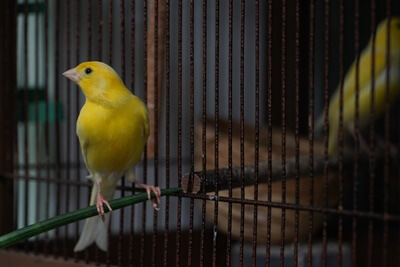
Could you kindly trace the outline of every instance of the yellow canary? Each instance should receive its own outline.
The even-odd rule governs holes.
[[[386,97],[387,67],[387,35],[388,19],[384,19],[377,27],[375,42],[374,64],[374,83],[375,87],[374,96],[374,108],[376,117],[384,113]],[[372,47],[373,39],[372,36],[366,48],[364,48],[360,56],[359,65],[359,121],[361,129],[369,124],[371,104],[371,89],[372,81],[371,77],[372,63]],[[400,89],[400,17],[392,17],[390,21],[390,53],[389,57],[390,65],[389,95],[391,103],[398,96]],[[356,77],[356,62],[353,62],[345,77],[343,87],[343,127],[344,131],[354,135],[355,107]],[[339,128],[339,109],[340,87],[338,87],[332,97],[329,104],[329,154],[337,153],[337,149]],[[316,129],[322,129],[324,122],[324,113],[317,119]]]
[[[153,200],[153,207],[158,209],[161,193],[159,188],[143,184],[135,180],[134,167],[141,159],[149,133],[149,124],[147,107],[142,101],[128,90],[114,69],[104,63],[95,61],[82,63],[76,67],[63,73],[63,75],[80,86],[86,98],[86,101],[80,112],[77,122],[77,135],[79,139],[82,155],[93,183],[90,205],[96,204],[97,209],[100,216],[87,219],[82,233],[74,251],[81,251],[94,242],[103,250],[107,252],[107,229],[110,214],[105,214],[103,204],[111,209],[107,200],[112,200],[118,180],[124,175],[131,181],[145,188],[150,200],[150,191],[154,192],[157,198],[157,202]]]

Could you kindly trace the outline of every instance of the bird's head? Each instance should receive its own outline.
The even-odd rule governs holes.
[[[390,52],[393,53],[400,53],[400,17],[391,17],[390,22]],[[386,52],[387,45],[387,41],[388,19],[384,19],[378,26],[375,39],[376,49],[376,51],[381,52]]]
[[[63,73],[64,76],[80,86],[87,99],[96,102],[114,105],[114,101],[119,101],[124,94],[129,94],[129,90],[127,90],[119,76],[113,68],[104,63],[95,61],[85,62],[78,65],[78,66]]]

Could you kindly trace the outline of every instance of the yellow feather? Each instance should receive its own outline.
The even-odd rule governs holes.
[[[117,107],[108,108],[87,100],[80,113],[77,123],[77,134],[79,138],[82,150],[87,166],[91,172],[108,174],[115,171],[124,172],[129,168],[133,168],[139,161],[143,153],[144,146],[148,136],[148,123],[147,110],[143,102],[135,96],[130,95],[129,100],[125,102]]]
[[[101,195],[107,200],[112,200],[117,182],[126,172],[131,176],[135,166],[141,159],[149,133],[149,123],[147,107],[139,98],[135,96],[127,89],[118,75],[112,68],[102,62],[85,62],[75,68],[64,73],[65,76],[78,83],[86,97],[86,101],[80,112],[77,122],[77,135],[79,139],[82,153],[85,163],[90,173],[90,177],[94,182],[91,199],[91,205],[95,202],[97,195],[97,184],[101,184]],[[106,226],[109,220],[109,214],[106,215],[104,224],[99,217],[94,217],[87,220],[80,238],[74,250],[79,252],[94,242],[103,250],[107,250],[107,233]]]
[[[139,162],[142,156],[145,143],[149,135],[149,125],[147,108],[144,103],[130,92],[112,69],[103,63],[95,62],[86,62],[78,66],[76,70],[85,69],[90,66],[93,70],[92,77],[86,80],[82,79],[80,85],[86,97],[86,101],[80,112],[77,122],[77,134],[80,141],[83,156],[89,170],[93,173],[103,174],[106,176],[113,172],[125,172],[127,169],[132,168]],[[100,72],[96,77],[96,72]]]
[[[387,49],[387,34],[388,20],[384,20],[379,25],[376,32],[374,60],[374,98],[374,106],[376,117],[384,112],[386,97],[387,65],[386,59]],[[360,55],[358,80],[359,84],[359,110],[360,126],[364,127],[368,124],[371,106],[372,78],[372,45],[373,39],[372,36],[370,42]],[[390,24],[390,72],[389,95],[391,103],[398,97],[400,82],[399,76],[400,70],[400,17],[392,17]],[[356,71],[356,62],[353,62],[345,77],[343,87],[343,127],[345,132],[351,131],[354,126],[355,115]],[[333,95],[329,104],[329,154],[336,153],[337,149],[339,127],[339,113],[340,87],[338,87]],[[323,122],[323,113],[317,121],[317,128],[322,128]]]

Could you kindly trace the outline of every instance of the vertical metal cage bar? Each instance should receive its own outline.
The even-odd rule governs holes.
[[[376,50],[375,46],[376,32],[375,30],[376,26],[376,5],[375,0],[371,0],[371,32],[372,36],[371,59],[371,84],[370,107],[370,125],[369,132],[370,130],[369,157],[369,211],[373,213],[375,206],[375,173],[376,169],[375,162],[375,101],[375,54]],[[368,266],[371,267],[373,259],[373,252],[374,234],[373,230],[374,226],[374,221],[370,218],[368,221]]]
[[[75,40],[76,64],[80,63],[80,23],[75,23]],[[81,180],[80,170],[81,166],[80,157],[80,148],[79,139],[75,137],[76,141],[75,145],[76,147],[76,152],[75,156],[77,164],[76,167],[77,168],[75,173],[77,181],[80,182]],[[76,95],[75,102],[75,110],[76,114],[79,114],[80,108],[80,94],[79,87],[77,84],[75,87]],[[79,22],[81,18],[79,4],[81,0],[75,0],[75,9],[76,17],[75,21]],[[76,189],[77,198],[76,196],[76,204],[75,209],[79,209],[81,197],[80,199],[81,186],[77,184]],[[79,241],[79,223],[75,223],[75,242]],[[75,261],[77,261],[79,254],[76,252],[74,252]]]
[[[113,37],[113,0],[109,0],[109,4],[108,9],[109,9],[108,16],[108,35],[109,39],[108,46],[108,57],[109,65],[112,66],[113,58],[113,41],[112,43]],[[113,222],[112,216],[110,216],[107,237],[109,243],[111,239],[111,234],[112,220]],[[109,249],[106,253],[106,265],[109,266],[111,261],[110,256],[110,251]]]
[[[5,79],[7,73],[7,69],[3,63],[0,67],[0,86],[4,88],[4,89],[0,91],[0,108],[1,106],[0,123],[2,128],[6,128],[5,126],[6,124],[5,119],[6,103],[5,98],[8,92],[9,88],[7,79]],[[6,166],[6,159],[7,157],[5,148],[6,146],[6,135],[0,132],[0,170],[5,172]],[[7,19],[4,23],[0,25],[0,36],[6,35],[6,24],[8,27],[9,23]],[[3,42],[0,48],[0,54],[1,56],[5,55],[8,43]],[[8,3],[0,2],[0,7],[2,14],[8,15],[6,12]],[[2,220],[0,223],[0,233],[2,234],[7,231],[5,224]],[[3,184],[0,184],[0,190],[2,194],[8,190]],[[1,173],[1,180],[5,179]],[[1,200],[5,199],[2,195]],[[1,214],[2,215],[4,214],[4,210]],[[15,210],[12,211],[15,213]]]
[[[66,177],[66,181],[69,182],[70,180],[70,174],[71,164],[70,160],[71,148],[71,138],[70,134],[71,130],[71,95],[70,84],[71,83],[67,82],[66,90],[67,98],[67,105],[66,116],[67,127],[66,131],[67,135],[66,142],[66,174],[65,172]],[[66,3],[66,62],[67,68],[70,68],[71,62],[70,64],[71,54],[71,40],[70,36],[71,32],[71,18],[70,20],[71,12],[71,1],[67,0]],[[63,254],[64,260],[68,260],[68,231],[69,227],[66,224],[64,235],[64,247]],[[69,211],[70,195],[71,195],[70,190],[70,185],[68,184],[65,186],[66,192],[65,211],[67,212]]]
[[[384,215],[389,214],[389,203],[390,197],[389,193],[390,175],[391,155],[390,132],[390,110],[391,106],[390,99],[390,83],[391,75],[390,77],[391,65],[390,59],[391,45],[391,23],[388,22],[386,32],[387,30],[386,47],[386,79],[385,120],[385,131],[384,164],[384,192],[383,209]],[[385,219],[383,227],[383,266],[388,266],[388,246],[389,226],[387,221]],[[386,0],[386,15],[389,22],[391,21],[391,0]]]
[[[296,171],[295,184],[295,204],[298,206],[300,203],[300,196],[299,191],[300,181],[300,167],[299,161],[300,151],[299,128],[299,91],[299,56],[300,58],[299,50],[300,20],[300,10],[300,5],[298,0],[296,0],[295,5],[295,167]],[[296,209],[295,214],[294,237],[294,245],[293,266],[296,267],[298,266],[298,248],[299,226],[299,211],[300,210]]]
[[[102,22],[103,24],[102,17],[102,0],[98,0],[97,5],[98,5],[97,9],[98,9],[97,15],[98,17],[97,22],[98,20],[98,30],[97,43],[98,61],[101,61],[102,55]],[[97,246],[96,245],[95,256],[95,260],[97,266],[99,263],[99,250]],[[111,219],[110,217],[110,221],[109,225],[111,225]]]
[[[244,166],[245,162],[244,155],[245,151],[244,150],[244,100],[245,94],[244,88],[245,84],[244,77],[244,56],[245,34],[245,0],[241,0],[241,32],[240,36],[241,40],[240,45],[240,175],[241,187],[240,185],[241,193],[241,199],[245,199],[244,182]],[[243,259],[244,237],[244,205],[242,202],[241,206],[240,227],[240,266],[243,266]]]
[[[130,52],[131,58],[130,57],[131,64],[131,89],[132,93],[135,93],[135,40],[136,42],[135,35],[135,2],[136,1],[132,0],[130,1],[131,7],[131,11],[130,9],[131,15],[131,30],[130,28],[131,40]],[[131,208],[130,229],[129,246],[128,264],[133,264],[134,260],[134,239],[135,231],[134,227],[135,223],[135,205],[132,205]],[[135,183],[132,183],[132,193],[135,193]]]
[[[102,0],[98,0],[97,5],[97,12],[98,10],[97,17],[98,24],[97,43],[97,49],[98,53],[97,60],[102,61],[102,32],[103,24],[102,9],[103,9],[102,5],[103,1]]]
[[[55,62],[54,60],[55,68],[55,105],[55,131],[56,147],[55,151],[56,155],[55,158],[56,162],[55,167],[55,173],[56,179],[61,179],[61,172],[60,167],[61,159],[60,154],[61,150],[60,137],[60,115],[58,107],[58,103],[60,102],[60,81],[59,77],[60,69],[60,42],[61,8],[61,2],[55,2],[56,7],[55,30]],[[56,214],[60,214],[61,210],[61,184],[56,182]],[[55,228],[55,237],[54,254],[57,258],[60,250],[60,237],[59,228]]]
[[[178,180],[178,186],[181,186],[182,168],[182,0],[179,0],[178,3],[178,69],[177,67],[178,73],[178,115],[177,113],[178,119],[178,164],[177,168]],[[176,256],[177,254],[176,262],[176,266],[179,267],[181,263],[180,264],[181,257],[180,259],[181,254],[180,250],[181,232],[181,220],[182,202],[182,198],[178,196],[177,219],[177,224],[176,247]]]
[[[154,10],[154,148],[154,182],[157,187],[159,183],[158,179],[158,138],[159,112],[158,79],[158,46],[159,48],[158,39],[158,25],[159,21],[158,16],[159,3],[158,0],[153,0]],[[156,266],[156,253],[157,239],[158,217],[158,212],[153,209],[153,229],[152,252],[152,266]]]
[[[0,67],[0,86],[5,89],[0,91],[0,124],[2,128],[6,128],[5,126],[6,124],[5,119],[6,103],[5,98],[8,92],[8,86],[6,78],[7,70],[3,63]],[[7,153],[5,149],[6,145],[6,135],[0,132],[0,171],[5,172],[6,167],[6,163]],[[0,25],[0,36],[6,35],[6,23],[8,26],[8,20]],[[1,56],[5,55],[7,45],[2,43],[0,47],[0,54]],[[1,14],[3,15],[7,9],[7,3],[0,3]],[[0,233],[2,234],[7,231],[6,227],[4,226],[4,222],[0,221]],[[3,184],[0,184],[0,193],[4,193],[7,190]],[[0,174],[2,181],[4,178],[3,174]],[[3,197],[1,197],[1,200],[6,199]],[[14,214],[16,210],[12,210]],[[1,214],[2,215],[4,214],[4,210]]]
[[[194,166],[195,162],[194,157],[195,153],[194,128],[195,127],[194,122],[194,13],[195,15],[194,6],[194,1],[190,1],[190,175],[192,176],[194,172]],[[189,236],[188,245],[188,266],[192,266],[192,257],[193,235],[193,228],[194,206],[194,198],[190,198]]]
[[[45,89],[45,103],[46,101],[45,108],[45,143],[46,165],[46,182],[45,217],[49,219],[50,201],[49,197],[50,193],[50,157],[49,148],[50,150],[49,141],[49,133],[50,135],[49,128],[49,81],[48,83],[49,77],[48,73],[49,67],[48,68],[49,53],[48,55],[49,42],[48,38],[49,34],[48,26],[49,6],[48,0],[45,0],[45,26],[44,39],[45,37],[44,46],[44,61],[45,69],[44,73]],[[48,249],[49,237],[48,232],[45,233],[44,252],[45,256],[48,256]]]
[[[397,146],[400,147],[400,124],[395,124],[395,127],[392,127],[398,132],[396,133],[397,139]],[[397,178],[397,188],[399,188],[400,182],[400,169],[397,169],[396,172],[393,173],[393,175],[392,179],[396,180]],[[397,254],[397,261],[400,262],[400,247],[399,245],[396,251],[395,249],[395,254]],[[397,157],[397,159],[392,161],[395,162],[393,163],[400,165],[400,157]],[[393,196],[393,200],[394,199],[400,200],[399,199],[400,196],[396,195],[398,196]],[[400,116],[400,110],[398,110],[395,114],[398,116]],[[394,50],[394,47],[393,48]]]
[[[108,46],[108,61],[110,66],[112,66],[112,57],[113,53],[112,52],[113,44],[112,40],[113,40],[112,36],[113,26],[113,0],[109,0],[108,11],[108,35],[109,39]]]
[[[18,138],[14,138],[14,142],[13,145],[15,153],[15,157],[13,159],[15,163],[13,170],[13,178],[14,182],[13,187],[13,197],[14,195],[13,202],[15,203],[14,207],[13,222],[13,229],[18,229],[18,218],[19,196],[18,184],[20,183],[18,173],[19,169],[18,169],[21,155],[20,155],[19,151],[18,134],[18,110],[20,105],[16,100],[16,105],[14,106],[13,113],[13,124],[14,130],[13,134]],[[16,22],[15,28],[16,38],[18,38],[18,24],[17,3],[15,3],[15,9],[10,12],[14,11],[16,15]],[[15,90],[13,95],[14,99],[17,99],[18,93],[18,88],[15,82],[15,88],[12,88]],[[18,67],[17,56],[18,54],[16,50],[15,55],[15,70],[16,72]]]
[[[13,158],[15,165],[13,171],[13,177],[14,181],[13,188],[14,186],[13,195],[14,195],[13,202],[15,202],[13,218],[13,227],[14,229],[18,228],[18,216],[19,196],[18,183],[19,185],[18,166],[21,156],[19,152],[18,131],[18,110],[21,104],[16,101],[16,109],[13,114],[13,124],[14,130],[13,134],[18,138],[14,138],[14,142],[13,145],[15,153],[15,157]],[[17,2],[15,2],[15,6],[13,10],[10,10],[10,13],[15,11],[16,17],[15,28],[14,30],[16,34],[18,39],[18,25]],[[18,88],[15,82],[14,94],[11,95],[17,100],[18,92]],[[18,53],[15,50],[15,71],[17,71],[18,65],[17,61],[17,57]]]
[[[395,127],[393,127],[396,131],[397,141],[396,143],[399,148],[400,146],[400,124],[395,124]],[[393,173],[392,177],[393,175],[392,179],[396,180],[397,178],[397,188],[399,188],[400,184],[400,169],[398,169]],[[400,246],[398,246],[397,250],[394,251],[397,256],[397,261],[400,262]],[[400,156],[399,158],[398,156],[396,160],[393,160],[394,163],[400,165]],[[396,195],[398,196],[392,196],[393,198],[394,199],[398,201],[400,196]],[[395,114],[400,117],[400,110],[398,110]],[[396,229],[395,227],[394,229]],[[394,47],[393,48],[394,50]]]
[[[170,188],[170,132],[170,101],[171,103],[170,94],[170,65],[171,61],[170,56],[170,40],[171,36],[170,31],[170,0],[166,0],[166,44],[166,60],[165,58],[166,67],[165,86],[166,112],[165,133],[166,131],[165,142],[165,158],[166,164],[165,168],[166,184],[166,188]],[[168,256],[169,234],[169,222],[170,204],[170,200],[169,196],[166,196],[165,203],[165,210],[164,245],[164,249],[163,253],[164,259],[164,267],[168,266]]]
[[[215,134],[214,143],[215,147],[214,156],[214,165],[215,177],[214,181],[215,189],[214,194],[218,197],[218,185],[219,151],[219,89],[219,9],[220,7],[219,0],[215,0],[215,63],[215,100],[215,120],[214,124],[215,128]],[[218,200],[216,199],[214,203],[214,213],[213,240],[212,261],[212,265],[216,267],[217,257],[217,251],[218,217]]]
[[[91,61],[92,59],[92,0],[88,0],[87,9],[88,7],[87,14],[87,38],[88,45],[87,43],[88,53],[88,61]]]
[[[344,171],[344,140],[343,117],[343,106],[344,98],[343,94],[344,86],[343,54],[344,46],[344,7],[343,0],[339,0],[339,134],[338,139],[339,167],[338,173],[339,177],[339,197],[338,210],[343,210],[344,186],[344,179],[343,175]],[[338,266],[342,266],[342,253],[343,231],[343,219],[341,215],[339,215],[338,222],[338,249],[337,262]],[[336,136],[331,136],[331,138],[337,138]]]
[[[8,82],[5,78],[7,73],[7,68],[5,68],[5,64],[0,64],[0,86],[5,89],[0,91],[0,127],[5,128],[6,123],[5,120],[6,103],[5,98],[7,94],[9,89]],[[7,153],[5,148],[6,146],[6,135],[0,132],[0,172],[6,172],[6,163]],[[4,23],[0,24],[0,36],[6,35],[6,25],[9,26],[9,20],[7,19]],[[0,2],[1,15],[8,15],[7,10],[7,3]],[[8,43],[5,42],[0,45],[0,56],[5,55],[7,48]],[[0,221],[0,233],[2,234],[7,231],[4,221]],[[6,192],[7,190],[3,184],[0,184],[0,194]],[[0,178],[1,178],[3,182],[4,177],[3,174],[0,174]],[[1,200],[5,199],[2,195]],[[15,210],[12,210],[13,214],[15,213]],[[0,212],[2,216],[4,211]]]
[[[3,127],[1,128],[7,128],[2,125],[6,125],[5,120],[6,103],[5,99],[8,93],[11,86],[8,85],[9,80],[5,78],[8,73],[8,69],[5,66],[5,64],[0,64],[0,84],[4,89],[0,91],[0,96],[1,96],[0,100],[1,110],[0,122]],[[0,35],[5,36],[10,33],[7,33],[7,29],[11,29],[14,27],[10,27],[10,20],[11,16],[9,16],[10,10],[8,7],[9,2],[1,2],[0,6],[2,13],[0,14],[7,16],[8,19],[0,25]],[[0,154],[0,165],[1,171],[5,171],[6,167],[6,163],[7,152],[5,151],[6,143],[6,139],[2,132],[0,135],[1,140],[0,147],[1,145]],[[0,47],[0,53],[2,56],[6,54],[7,50],[8,42],[4,42]],[[0,231],[2,234],[6,231],[5,226],[3,229],[3,222],[0,222],[1,223],[0,227]],[[6,188],[2,185],[0,185],[1,193],[5,192]],[[8,57],[5,62],[9,62]],[[3,175],[1,179],[4,179]]]
[[[232,157],[233,151],[233,103],[232,83],[233,75],[232,77],[233,67],[233,61],[232,63],[233,54],[233,0],[230,0],[229,3],[229,56],[228,84],[228,163],[229,173],[228,171],[229,179],[229,184],[228,195],[231,199],[232,195],[232,175],[233,161]],[[231,266],[231,257],[232,235],[232,204],[230,201],[228,204],[228,232],[227,247],[226,266]],[[206,158],[204,158],[205,163]]]
[[[314,83],[314,44],[315,46],[314,27],[315,20],[314,17],[314,0],[310,0],[309,15],[309,54],[308,52],[309,60],[309,84],[309,108],[308,106],[309,114],[309,130],[308,134],[309,142],[309,206],[312,207],[314,206],[314,90],[315,92]],[[308,267],[312,266],[313,226],[313,219],[314,215],[312,211],[309,212],[308,233],[308,244],[307,263]]]
[[[330,136],[329,135],[329,41],[330,25],[329,20],[330,16],[329,9],[330,2],[329,0],[325,0],[324,11],[325,19],[324,24],[325,28],[324,41],[324,106],[324,169],[324,174],[323,181],[324,179],[323,191],[324,207],[327,208],[328,206],[328,165],[329,157],[328,150],[329,138],[335,138]],[[324,216],[322,235],[322,265],[325,266],[327,265],[327,218],[328,214],[325,211]]]
[[[281,114],[282,118],[281,133],[282,164],[282,203],[285,204],[286,202],[286,139],[286,0],[282,0],[282,15],[281,38],[282,42],[281,51]],[[282,207],[281,220],[281,232],[280,255],[280,265],[284,266],[285,237],[286,217],[286,210]]]
[[[147,104],[148,95],[147,97],[148,90],[147,75],[147,64],[148,64],[147,60],[148,48],[147,50],[148,41],[147,37],[148,31],[147,27],[148,19],[148,15],[147,0],[144,0],[143,3],[143,58],[144,62],[143,63],[144,75],[143,79],[144,83],[144,102]],[[146,241],[145,243],[146,235],[146,202],[144,202],[142,206],[142,218],[141,241],[140,265],[145,267],[145,249]],[[147,182],[147,144],[144,149],[143,168],[143,176],[144,184],[148,183]]]
[[[16,151],[17,145],[17,137],[16,133],[17,129],[17,116],[16,112],[17,107],[16,103],[17,85],[17,32],[18,22],[17,5],[16,1],[1,1],[0,6],[2,19],[2,23],[0,27],[0,33],[4,38],[0,46],[0,52],[3,64],[0,67],[0,80],[1,90],[0,109],[2,114],[0,116],[0,122],[2,130],[0,133],[0,167],[1,171],[0,196],[1,202],[7,209],[3,208],[0,212],[0,216],[2,219],[0,223],[0,233],[3,234],[12,230],[17,222],[15,214],[17,208],[15,199],[16,191],[15,189],[18,182],[16,178],[16,166],[18,162],[15,157],[18,152]],[[7,173],[12,180],[6,178]]]
[[[87,15],[86,20],[87,40],[87,61],[91,61],[92,59],[92,0],[88,0],[87,3]],[[99,247],[95,246],[95,262],[98,263],[99,261],[99,253],[98,248]],[[87,200],[86,204],[90,202],[91,188],[87,187]],[[90,255],[89,250],[85,250],[85,259],[86,263],[89,263],[89,259]],[[111,217],[110,219],[110,226],[111,224]]]
[[[18,163],[20,159],[18,139],[18,115],[17,111],[18,105],[16,98],[18,92],[17,81],[17,49],[14,49],[14,55],[15,63],[10,63],[10,77],[15,71],[15,75],[13,75],[12,80],[10,78],[10,91],[14,90],[14,94],[10,94],[14,97],[14,105],[15,109],[13,113],[13,117],[14,137],[15,143],[13,144],[15,156],[13,159],[15,163],[15,167],[18,167]],[[18,27],[17,23],[18,15],[15,15],[15,19],[14,24],[13,31],[15,34],[15,48],[17,44],[16,37],[17,39],[17,31]],[[18,168],[13,169],[14,173],[14,188],[19,182],[19,178],[15,175],[18,175]],[[14,209],[16,210],[18,207],[18,190],[14,190],[15,202]],[[14,230],[18,225],[18,215],[16,211],[14,219],[15,225]],[[17,3],[15,3],[13,7],[15,7],[10,11],[17,14]]]
[[[259,99],[260,99],[259,94],[259,1],[257,0],[255,2],[255,153],[254,168],[255,174],[254,181],[255,179],[254,188],[254,200],[258,202],[258,179],[259,157],[259,137],[260,127],[259,116],[260,112]],[[254,207],[253,222],[253,237],[252,260],[252,266],[256,266],[257,242],[257,229],[258,225],[257,223],[258,207],[256,204]]]
[[[121,78],[124,83],[126,83],[126,76],[125,53],[125,2],[126,1],[122,0],[120,2],[120,22],[121,44]],[[122,255],[123,245],[124,225],[125,209],[120,209],[119,228],[118,255],[118,266],[122,266],[122,260],[123,262]],[[125,197],[125,179],[121,179],[121,197]]]
[[[5,98],[9,92],[8,80],[5,78],[8,70],[3,63],[0,67],[0,86],[5,89],[0,91],[0,124],[2,128],[5,128],[6,122],[5,118],[6,104]],[[6,135],[0,132],[0,172],[6,172],[6,163],[7,153],[5,148],[6,146]],[[6,24],[8,27],[9,23],[8,17],[4,23],[0,24],[0,35],[2,36],[7,34],[6,29]],[[1,15],[8,15],[7,11],[8,3],[0,2]],[[4,42],[0,47],[0,56],[5,55],[7,50],[8,42]],[[8,230],[3,221],[0,221],[0,233],[2,234]],[[6,192],[7,188],[2,184],[0,184],[0,194]],[[5,179],[3,175],[4,174],[0,174],[1,180]],[[1,195],[1,200],[7,199]],[[3,218],[4,211],[0,212]],[[8,57],[4,62],[9,62]],[[12,210],[13,214],[15,213],[15,210]]]
[[[7,73],[7,69],[4,64],[0,64],[0,86],[5,89],[0,91],[0,124],[2,128],[6,128],[5,126],[6,124],[5,119],[6,103],[5,99],[8,93],[9,87],[7,82],[8,82],[5,78]],[[0,171],[5,172],[6,167],[6,163],[7,153],[5,148],[6,146],[6,135],[0,132]],[[7,19],[4,23],[0,24],[0,36],[6,36],[6,25],[9,26],[9,20]],[[9,10],[7,14],[6,12],[8,7],[6,3],[0,2],[0,8],[2,12],[1,15],[9,15]],[[8,43],[4,42],[0,47],[0,56],[6,55],[7,47]],[[0,233],[2,234],[7,231],[4,226],[4,222],[0,221]],[[3,184],[0,184],[0,194],[7,190]],[[4,179],[3,174],[0,174],[1,179]],[[6,59],[5,62],[9,62],[9,59]],[[3,197],[0,199],[2,200],[5,198]],[[15,210],[12,211],[15,213]],[[0,214],[3,215],[3,213]]]
[[[355,0],[354,5],[354,41],[355,63],[355,109],[354,132],[354,137],[355,141],[354,150],[353,183],[353,198],[352,202],[353,206],[353,212],[356,212],[358,208],[357,202],[358,194],[359,152],[360,148],[359,127],[359,69],[360,55],[359,51],[360,43],[359,45],[360,40],[359,27],[359,0]],[[351,260],[352,266],[357,266],[357,218],[355,215],[352,219],[352,253]]]
[[[203,7],[202,14],[202,51],[202,88],[202,178],[204,182],[207,165],[206,167],[207,152],[206,154],[207,143],[206,136],[207,114],[207,0],[203,0],[202,7]],[[201,229],[200,252],[200,266],[205,266],[204,260],[205,242],[205,235],[206,213],[206,201],[202,199],[202,218]],[[205,182],[202,183],[202,189],[203,187],[202,193],[205,194]]]
[[[24,50],[24,95],[24,114],[23,118],[24,122],[24,154],[25,176],[29,177],[29,132],[28,118],[29,114],[28,115],[29,103],[29,96],[28,79],[29,81],[28,72],[28,63],[29,65],[28,56],[28,23],[29,5],[28,0],[25,0],[24,5],[24,46],[23,44]],[[28,210],[29,188],[29,179],[25,179],[24,184],[24,226],[28,226],[28,218],[29,214]],[[26,240],[24,243],[24,249],[27,254],[28,252],[28,243]]]
[[[34,95],[35,101],[35,135],[36,139],[35,144],[35,152],[36,164],[35,169],[37,178],[41,173],[41,166],[39,148],[40,150],[39,127],[39,108],[38,110],[39,102],[39,72],[37,71],[35,73],[35,97]],[[39,68],[39,22],[40,24],[39,17],[39,4],[38,0],[35,0],[34,6],[35,12],[35,52],[36,56],[35,61],[35,66],[36,70],[40,69]],[[40,220],[39,214],[40,215],[41,192],[40,188],[41,184],[38,180],[36,183],[37,201],[38,204],[36,209],[36,213],[35,220],[38,221]],[[39,240],[39,236],[36,236],[34,244],[34,252],[36,256],[38,253]]]
[[[272,200],[272,188],[271,190],[272,182],[272,10],[272,0],[268,0],[268,18],[267,22],[268,26],[268,33],[267,40],[268,38],[267,55],[267,62],[268,68],[267,75],[268,79],[267,84],[267,106],[268,128],[267,144],[268,148],[268,184],[267,200],[270,204]],[[271,216],[271,206],[267,206],[267,233],[266,256],[266,266],[270,266],[270,262],[271,240],[271,223],[272,225]]]

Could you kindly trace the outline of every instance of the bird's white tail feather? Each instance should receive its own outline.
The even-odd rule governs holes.
[[[107,251],[108,245],[107,235],[110,218],[110,213],[106,213],[104,223],[100,216],[96,216],[86,219],[83,229],[78,242],[74,248],[74,252],[81,251],[92,244],[94,241],[98,247],[104,251]],[[111,179],[102,184],[102,196],[107,200],[111,200],[114,194],[116,186],[116,181],[110,181]],[[96,202],[98,189],[97,188],[97,184],[93,182],[93,186],[91,194],[90,205],[94,205]]]
[[[108,247],[108,243],[107,236],[108,231],[107,230],[110,218],[110,214],[108,212],[105,216],[105,221],[103,222],[99,216],[92,217],[86,220],[84,227],[79,240],[74,249],[74,252],[81,251],[95,242],[98,247],[104,251],[107,251]]]

